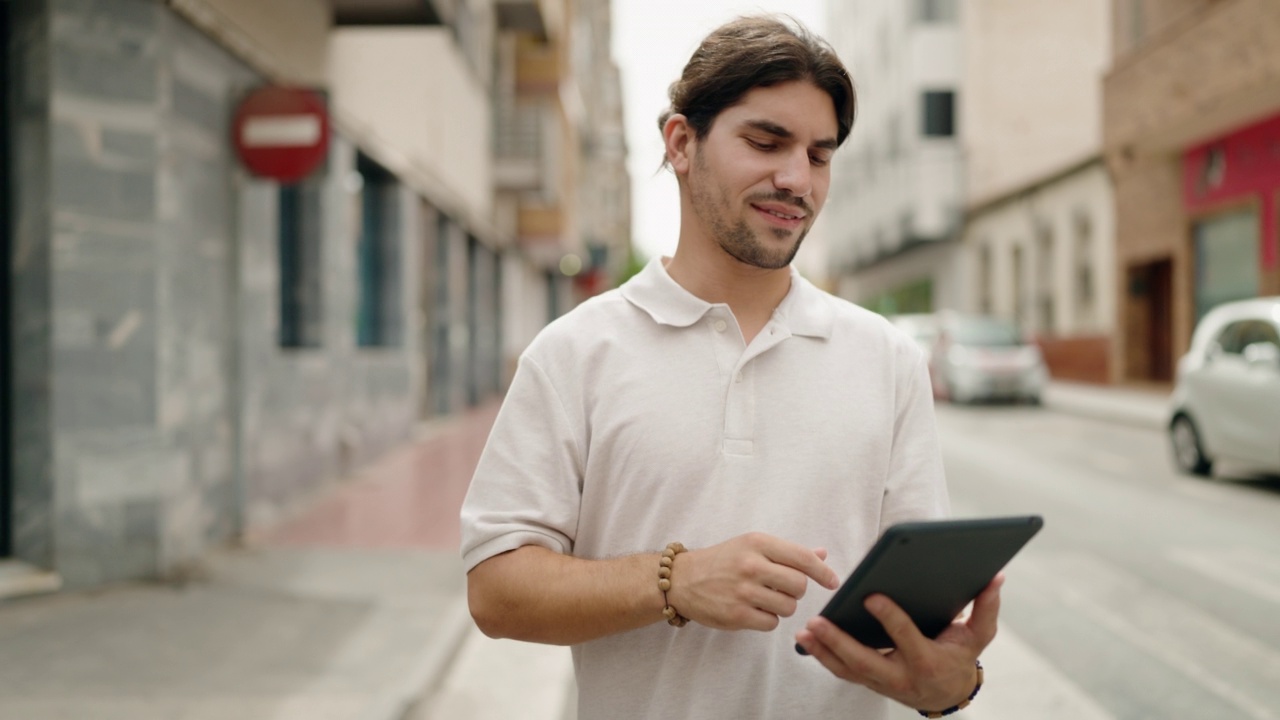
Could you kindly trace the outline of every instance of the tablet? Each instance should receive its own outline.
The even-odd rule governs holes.
[[[891,648],[894,643],[876,619],[864,607],[865,598],[874,593],[884,593],[909,614],[923,635],[933,639],[944,630],[1014,556],[1044,525],[1041,516],[1010,517],[913,522],[895,525],[887,529],[820,613],[864,645],[874,648]],[[797,651],[806,654],[798,644]]]

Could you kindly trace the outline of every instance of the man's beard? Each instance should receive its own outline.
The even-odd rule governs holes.
[[[786,267],[792,262],[809,230],[806,226],[799,230],[795,243],[788,248],[775,250],[759,240],[745,218],[738,218],[736,222],[729,219],[729,202],[722,194],[719,198],[713,195],[706,172],[707,168],[705,159],[699,154],[693,162],[703,173],[702,182],[691,182],[691,201],[695,212],[708,226],[715,240],[726,253],[742,263],[763,269],[772,270]],[[806,215],[812,217],[808,209],[789,192],[781,191],[772,195],[752,198],[761,202],[781,202],[796,205],[806,211]],[[785,239],[794,232],[779,228],[769,228],[770,232],[780,239]]]

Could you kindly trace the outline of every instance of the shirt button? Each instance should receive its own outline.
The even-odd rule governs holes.
[[[723,319],[717,319],[713,321],[713,326],[716,332],[724,332],[727,328],[727,324]]]

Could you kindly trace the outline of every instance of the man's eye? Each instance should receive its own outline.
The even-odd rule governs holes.
[[[810,156],[810,160],[812,165],[819,167],[824,167],[828,165],[831,159],[821,156]]]
[[[768,151],[776,149],[777,145],[770,143],[765,143],[750,139],[746,140],[753,148],[764,151]]]

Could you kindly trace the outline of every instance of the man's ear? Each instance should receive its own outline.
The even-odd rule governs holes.
[[[668,118],[663,127],[663,132],[667,161],[678,176],[682,176],[688,173],[691,162],[691,146],[694,140],[694,131],[687,118],[681,114],[673,114]]]

